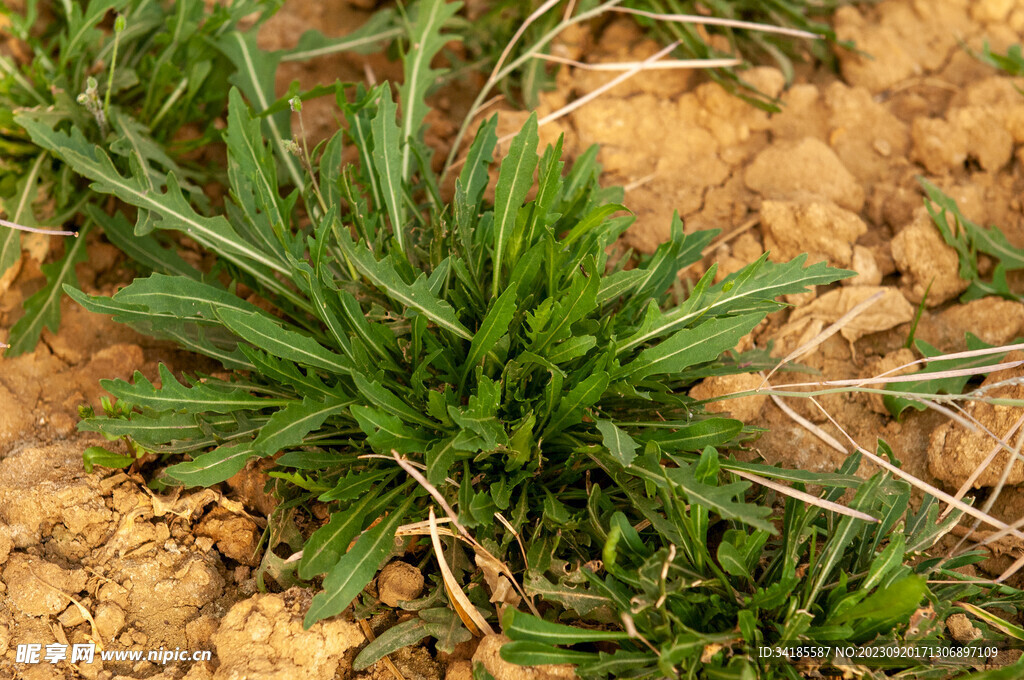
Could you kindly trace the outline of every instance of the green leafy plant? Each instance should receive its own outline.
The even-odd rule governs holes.
[[[676,217],[669,240],[648,257],[611,260],[608,248],[631,223],[618,188],[601,188],[594,148],[566,168],[559,143],[538,154],[537,120],[529,119],[492,175],[496,119],[481,125],[448,201],[444,199],[422,135],[434,56],[451,36],[441,31],[458,6],[424,0],[411,19],[400,113],[389,84],[332,88],[348,126],[308,154],[273,117],[290,106],[301,114],[302,92],[271,100],[275,59],[256,59],[229,93],[226,132],[230,191],[222,210],[200,210],[173,170],[156,186],[142,164],[119,167],[113,155],[78,129],[25,113],[15,118],[36,144],[106,194],[144,215],[155,233],[181,232],[218,257],[216,271],[156,271],[106,298],[64,288],[81,305],[218,360],[234,372],[229,380],[203,376],[182,380],[161,366],[158,386],[143,376],[102,383],[114,398],[99,415],[86,410],[79,428],[129,442],[128,455],[90,448],[89,464],[119,467],[154,453],[161,466],[153,485],[209,486],[226,480],[254,459],[274,459],[273,485],[280,497],[259,574],[282,586],[323,578],[306,618],[307,625],[351,607],[363,617],[378,605],[364,590],[386,559],[417,554],[404,538],[423,532],[434,500],[445,510],[446,534],[427,522],[441,573],[424,599],[401,604],[416,615],[361,652],[358,666],[430,635],[443,650],[499,621],[516,645],[502,653],[520,662],[571,661],[588,677],[751,676],[771,665],[754,654],[758,643],[822,638],[867,641],[917,635],[906,624],[925,599],[944,612],[954,599],[1011,598],[1014,591],[977,585],[929,586],[926,579],[981,557],[910,563],[957,519],[937,522],[938,505],[931,498],[909,513],[910,487],[881,474],[861,481],[856,455],[832,475],[730,460],[718,452],[745,445],[756,433],[737,420],[705,412],[685,391],[699,378],[774,366],[765,351],[733,352],[738,340],[781,304],[775,299],[852,275],[821,263],[757,261],[716,284],[714,267],[677,297],[679,271],[700,258],[714,232],[686,233]],[[750,478],[824,489],[813,505],[787,497],[779,512],[768,486],[752,488]],[[306,537],[293,518],[324,504],[330,519]],[[529,615],[495,594],[502,578],[519,587]],[[255,56],[240,33],[223,35],[236,59]],[[356,146],[358,162],[341,162],[345,143]],[[836,503],[848,488],[856,494],[849,510]]]
[[[175,251],[164,234],[153,228],[154,215],[142,208],[131,217],[109,215],[100,208],[103,195],[92,192],[71,168],[34,143],[16,119],[34,119],[64,130],[73,129],[103,148],[114,168],[139,178],[145,190],[165,190],[170,177],[199,215],[211,209],[200,187],[223,176],[223,167],[193,159],[194,154],[221,139],[216,123],[224,113],[230,79],[257,101],[267,92],[251,88],[257,68],[275,67],[279,61],[305,59],[335,51],[375,49],[401,32],[393,12],[381,12],[357,31],[341,39],[327,39],[314,31],[306,34],[294,50],[266,53],[255,49],[255,29],[281,5],[277,0],[235,0],[208,6],[202,1],[92,0],[88,3],[61,2],[42,10],[38,0],[28,0],[23,15],[1,7],[9,31],[28,57],[22,60],[0,54],[0,148],[5,156],[0,168],[0,204],[10,228],[0,229],[0,276],[20,258],[22,231],[14,227],[45,228],[73,224],[79,238],[68,243],[62,256],[42,267],[48,282],[24,304],[24,315],[11,329],[8,357],[33,349],[43,328],[58,329],[63,285],[76,285],[74,265],[85,259],[85,236],[95,225],[143,271],[199,276]],[[287,113],[265,119],[279,144],[289,137]],[[290,179],[302,183],[297,163],[289,158]],[[244,33],[236,30],[243,19],[249,27]],[[41,21],[40,11],[55,14]]]
[[[986,39],[981,53],[972,53],[977,58],[993,67],[1003,71],[1011,76],[1018,76],[1024,73],[1024,55],[1022,55],[1022,46],[1018,44],[1011,45],[1007,50],[1005,54],[993,51]]]
[[[741,55],[744,60],[743,67],[718,68],[708,71],[710,77],[728,91],[761,108],[772,111],[778,111],[778,102],[743,79],[742,70],[752,64],[771,61],[785,74],[787,81],[792,81],[795,61],[804,61],[809,56],[821,63],[835,65],[833,50],[837,45],[847,49],[855,49],[851,42],[839,42],[827,19],[846,0],[827,0],[823,2],[808,2],[804,0],[781,0],[768,3],[755,0],[627,0],[623,5],[633,11],[639,24],[666,41],[680,40],[679,50],[685,58],[708,59],[731,55],[714,46],[709,37],[727,40],[731,53]],[[681,16],[711,16],[715,21],[730,20],[740,23],[731,26],[726,23],[712,23],[702,26],[688,22],[665,21],[664,17]],[[749,29],[754,22],[791,30],[788,35],[782,31],[767,33]],[[820,36],[823,40],[804,43],[792,38],[798,32]]]
[[[1024,300],[1024,296],[1011,290],[1007,281],[1007,272],[1024,269],[1024,253],[1009,242],[997,226],[982,227],[969,220],[961,213],[954,200],[924,178],[918,178],[926,194],[925,205],[934,223],[947,245],[956,250],[959,262],[959,277],[971,283],[960,298],[961,303],[993,295],[1012,300]],[[987,255],[995,261],[990,280],[985,280],[979,272],[978,254]]]
[[[763,108],[776,111],[778,103],[743,79],[742,72],[749,64],[774,62],[791,80],[795,61],[805,60],[808,55],[824,63],[835,62],[831,49],[839,44],[826,18],[845,1],[811,2],[797,0],[769,3],[734,0],[698,3],[688,0],[607,0],[601,3],[581,3],[576,14],[607,18],[619,13],[633,19],[647,32],[665,44],[679,40],[674,56],[685,59],[711,59],[740,55],[744,61],[741,66],[708,69],[709,76],[728,90]],[[552,65],[543,59],[529,58],[545,45],[545,36],[555,33],[571,19],[566,12],[567,3],[556,2],[503,0],[475,9],[480,14],[457,24],[463,39],[464,58],[456,59],[455,73],[493,69],[503,55],[511,62],[520,61],[520,66],[498,81],[503,93],[513,101],[520,101],[528,108],[536,107],[538,93],[554,85]],[[729,55],[711,44],[716,39],[724,39],[729,45]],[[772,27],[774,32],[766,34],[754,28]],[[512,41],[525,24],[526,30],[516,42]],[[818,36],[824,40],[805,42],[808,36]],[[527,24],[527,19],[536,14],[535,20]],[[853,48],[852,44],[842,43],[844,48]]]
[[[965,302],[991,295],[1017,300],[1022,298],[1010,290],[1007,282],[1006,271],[1024,268],[1024,259],[1019,250],[1013,247],[997,227],[980,227],[964,217],[953,200],[924,178],[918,178],[926,194],[925,205],[943,240],[957,252],[959,261],[959,276],[971,283],[959,300]],[[1006,352],[979,353],[973,356],[961,356],[944,359],[942,351],[917,338],[912,344],[928,364],[919,373],[922,377],[920,381],[903,382],[890,385],[883,401],[893,417],[900,417],[908,407],[922,412],[937,395],[960,395],[973,377],[984,376],[984,368],[1000,363],[1006,356]],[[985,254],[996,260],[991,281],[985,281],[979,272],[978,254]],[[979,352],[994,348],[969,332],[965,335],[967,350]],[[923,305],[923,301],[912,327],[911,338]],[[930,374],[943,374],[935,377]]]
[[[31,110],[36,118],[56,127],[76,129],[90,141],[102,145],[118,168],[136,167],[147,185],[159,187],[171,173],[200,211],[207,207],[200,187],[207,176],[199,166],[180,162],[181,155],[216,141],[219,135],[212,123],[222,112],[230,64],[211,43],[246,16],[258,11],[261,18],[274,8],[273,2],[250,0],[217,5],[208,13],[201,2],[154,3],[135,0],[96,0],[86,3],[55,3],[52,20],[39,22],[40,2],[29,0],[22,15],[3,9],[11,34],[32,58],[23,63],[0,54],[0,141],[6,157],[0,169],[0,202],[9,222],[28,227],[50,227],[75,222],[80,238],[69,242],[62,257],[44,267],[48,283],[25,303],[25,315],[11,328],[9,356],[33,349],[44,326],[56,331],[60,317],[61,285],[75,285],[74,265],[85,258],[85,235],[98,220],[110,240],[130,255],[139,250],[162,252],[157,237],[139,239],[151,229],[147,213],[140,213],[134,234],[127,220],[111,220],[98,208],[100,196],[91,193],[68,166],[57,161],[52,154],[32,143],[23,127],[14,120],[14,112]],[[21,253],[21,230],[4,229],[0,231],[0,274],[15,264]],[[175,256],[164,268],[182,270],[185,264]],[[192,130],[192,140],[178,135],[188,125]]]
[[[1006,358],[1007,352],[989,353],[968,357],[942,358],[944,353],[925,341],[919,339],[913,344],[922,357],[928,360],[926,367],[917,373],[921,376],[921,380],[891,384],[888,389],[894,393],[883,395],[883,402],[893,416],[899,418],[908,407],[921,411],[927,408],[927,400],[935,400],[940,394],[957,395],[962,393],[972,378],[984,375],[984,368],[998,364]],[[969,332],[965,335],[967,351],[985,350],[994,348]],[[928,377],[937,373],[944,374],[936,377]],[[920,394],[921,398],[914,398],[914,394]],[[948,375],[951,370],[954,374]]]

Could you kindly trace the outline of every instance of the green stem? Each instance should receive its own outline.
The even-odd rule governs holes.
[[[121,34],[124,30],[125,26],[125,16],[120,14],[116,17],[114,26],[115,32],[112,56],[108,75],[108,79],[103,108],[104,116],[109,121],[109,111],[110,97],[112,89],[113,79],[117,58],[118,50]]]

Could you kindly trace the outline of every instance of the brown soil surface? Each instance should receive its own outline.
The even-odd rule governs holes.
[[[599,142],[607,182],[628,186],[626,202],[639,217],[624,244],[648,253],[667,237],[672,211],[680,211],[688,230],[717,227],[724,234],[701,267],[716,261],[723,276],[768,251],[781,260],[803,252],[859,273],[847,285],[790,300],[795,306],[772,317],[749,339],[761,345],[772,339],[781,357],[878,291],[883,295],[869,311],[800,360],[822,375],[780,374],[772,382],[870,377],[913,358],[903,347],[915,308],[932,283],[917,336],[946,351],[963,350],[965,330],[996,344],[1024,335],[1024,304],[995,299],[956,304],[966,284],[956,275],[956,258],[924,215],[916,176],[924,175],[958,201],[965,215],[981,224],[998,224],[1016,247],[1024,247],[1024,216],[1019,195],[1024,183],[1024,80],[1004,76],[967,55],[960,44],[1002,50],[1024,38],[1024,5],[998,0],[890,0],[867,9],[844,8],[835,17],[836,32],[872,55],[842,54],[840,76],[807,67],[789,88],[775,68],[755,68],[744,77],[783,100],[783,112],[771,116],[732,97],[697,74],[676,71],[644,73],[541,131],[543,144],[564,133],[571,155]],[[226,488],[157,496],[134,474],[82,471],[81,452],[103,439],[76,431],[78,405],[99,406],[100,378],[128,378],[136,369],[154,380],[159,361],[176,371],[216,371],[216,367],[65,302],[60,333],[47,333],[34,353],[0,361],[0,678],[389,678],[382,665],[354,674],[350,662],[365,640],[363,628],[339,618],[301,629],[310,591],[256,594],[253,553],[269,509],[257,475]],[[873,451],[877,437],[885,438],[908,471],[950,491],[958,488],[990,453],[992,439],[971,434],[936,412],[910,413],[899,423],[888,417],[877,396],[827,395],[819,403],[859,444]],[[768,430],[754,448],[769,461],[812,470],[834,469],[847,455],[826,444],[763,396],[719,405]],[[17,644],[89,641],[124,650],[211,650],[212,660],[198,663],[15,664]],[[330,34],[343,34],[360,16],[348,3],[292,1],[264,30],[264,48],[279,48],[313,25]],[[593,35],[578,32],[558,47],[564,54],[590,61],[640,60],[658,49],[627,20],[615,20]],[[279,85],[397,76],[400,69],[379,57],[354,57],[287,66]],[[0,340],[19,315],[21,303],[41,285],[40,264],[52,244],[32,238],[15,279],[0,281]],[[77,274],[84,291],[108,295],[131,276],[118,252],[95,237]],[[449,657],[418,648],[391,656],[406,678],[467,678],[472,645]],[[563,68],[557,91],[544,95],[541,116],[600,85],[609,75]],[[1003,435],[1023,411],[978,404],[967,409],[993,432]],[[850,441],[807,399],[790,399],[788,405],[851,450]],[[314,138],[333,131],[337,118],[326,102],[305,107],[305,125]],[[702,398],[757,387],[759,377],[711,380],[697,388]],[[1024,491],[1009,486],[992,511],[1009,522],[1024,515]],[[403,600],[413,587],[399,566],[381,584],[381,595]],[[495,652],[500,640],[488,639],[476,652],[496,677],[507,677]],[[1013,545],[981,567],[995,575],[1011,563],[1022,547]],[[998,456],[975,486],[994,485],[1007,459]],[[501,128],[514,131],[525,114],[506,112]],[[1009,472],[1010,484],[1024,483],[1024,467],[1017,463]],[[452,126],[438,116],[434,132],[444,137]],[[1020,383],[999,389],[1017,398],[1024,396]],[[1020,374],[990,376],[990,383]]]

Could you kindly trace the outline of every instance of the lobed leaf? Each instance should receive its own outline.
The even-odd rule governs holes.
[[[349,605],[369,582],[392,551],[396,531],[411,508],[416,496],[411,494],[405,501],[377,524],[361,534],[352,547],[340,559],[324,580],[323,591],[315,596],[304,620],[304,626],[307,630],[313,623],[341,612]]]

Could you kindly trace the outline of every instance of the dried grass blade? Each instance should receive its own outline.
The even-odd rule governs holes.
[[[879,300],[884,295],[885,291],[881,290],[859,303],[810,340],[792,351],[773,368],[764,379],[759,389],[764,387],[772,377],[781,367],[815,348],[847,325],[854,319]]]
[[[438,562],[446,592],[453,607],[460,618],[474,636],[479,636],[482,634],[491,635],[495,633],[486,620],[469,600],[454,577],[448,564],[444,557],[436,522],[436,517],[431,506],[429,513],[429,522],[431,541]]]
[[[878,519],[866,513],[861,512],[848,507],[781,484],[755,474],[739,470],[731,470],[732,473],[783,494],[820,508],[872,523],[879,523]]]
[[[26,226],[2,219],[0,219],[0,226],[22,231],[57,236],[57,235],[78,237],[79,233],[75,231],[58,230]]]
[[[849,452],[841,443],[816,425],[796,413],[792,408],[787,405],[776,395],[772,394],[771,397],[773,401],[786,415],[834,449],[843,454],[848,454]]]
[[[754,22],[698,15],[659,13],[624,7],[612,7],[607,11],[637,15],[660,21],[729,27],[810,39],[821,39],[822,35],[799,29],[776,26]]]
[[[1024,539],[1024,533],[1014,530],[1006,523],[972,506],[967,504],[945,492],[901,469],[859,445],[838,423],[828,411],[824,409],[816,399],[811,398],[812,402],[821,410],[833,425],[839,429],[855,448],[859,452],[877,465],[921,490],[975,518],[979,518],[988,525],[1011,531],[1016,538]]]
[[[583,70],[596,71],[610,71],[615,72],[635,69],[640,70],[664,70],[687,69],[716,67],[720,62],[729,62],[724,65],[734,65],[736,60],[731,58],[715,59],[682,59],[659,61],[651,63],[640,61],[589,63],[555,55],[534,52],[533,57],[545,61],[569,65]]]

